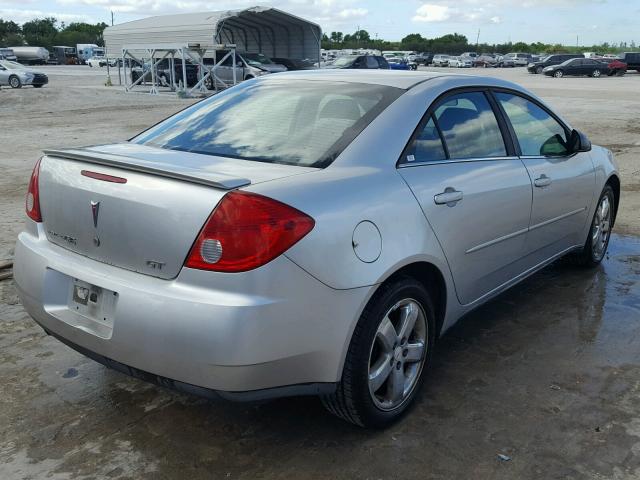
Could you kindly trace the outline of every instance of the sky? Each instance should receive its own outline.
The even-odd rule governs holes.
[[[243,8],[258,5],[275,7],[318,23],[327,35],[333,30],[351,34],[359,27],[368,31],[374,37],[397,41],[409,33],[419,33],[428,38],[456,32],[466,35],[471,43],[475,42],[479,31],[479,42],[502,43],[510,41],[557,43],[568,45],[590,45],[604,42],[617,43],[622,41],[640,43],[640,0],[384,0],[116,0],[0,0],[0,18],[20,23],[38,17],[54,16],[65,22],[79,21],[111,23],[111,11],[117,24],[152,15],[221,10]]]

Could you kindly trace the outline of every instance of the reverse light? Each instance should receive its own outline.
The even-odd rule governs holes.
[[[39,198],[39,174],[41,159],[39,159],[35,165],[29,182],[26,200],[26,213],[31,219],[37,222],[42,222]]]
[[[185,262],[185,266],[190,268],[223,272],[241,272],[254,269],[267,263],[286,251],[311,231],[315,224],[313,218],[294,208],[278,201],[258,194],[240,191],[234,191],[225,195],[209,217],[197,238]]]

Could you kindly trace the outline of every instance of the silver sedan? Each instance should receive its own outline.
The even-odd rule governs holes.
[[[44,85],[48,83],[48,76],[45,74],[31,69],[19,63],[6,60],[0,60],[0,86],[5,85],[11,86],[13,88],[20,88],[25,85],[31,85],[36,88],[40,88]]]
[[[329,411],[357,425],[381,427],[400,417],[412,403],[432,362],[434,344],[460,317],[560,257],[570,255],[578,264],[597,266],[605,255],[619,202],[620,180],[611,151],[592,144],[533,94],[512,83],[492,78],[416,72],[338,70],[294,72],[267,76],[238,85],[178,113],[127,142],[83,148],[48,151],[35,166],[26,199],[28,222],[16,245],[14,275],[24,307],[47,332],[86,355],[127,374],[192,393],[235,400],[252,400],[291,395],[319,395]]]

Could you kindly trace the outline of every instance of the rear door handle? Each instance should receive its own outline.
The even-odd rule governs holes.
[[[541,188],[544,187],[549,186],[552,182],[551,178],[547,177],[544,173],[542,175],[534,180],[534,185]]]
[[[456,205],[460,201],[463,199],[463,192],[458,191],[451,187],[447,187],[444,192],[435,195],[434,200],[435,204],[440,205],[446,205],[451,207]]]

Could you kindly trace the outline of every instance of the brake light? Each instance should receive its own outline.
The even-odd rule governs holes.
[[[41,159],[39,159],[35,165],[29,182],[26,200],[26,213],[31,219],[37,222],[42,222],[39,198],[39,174]]]
[[[296,209],[273,199],[253,193],[236,191],[226,194],[209,217],[197,238],[185,262],[186,267],[197,269],[225,272],[241,272],[254,269],[267,263],[283,253],[300,240],[313,229],[315,222],[312,218]]]

